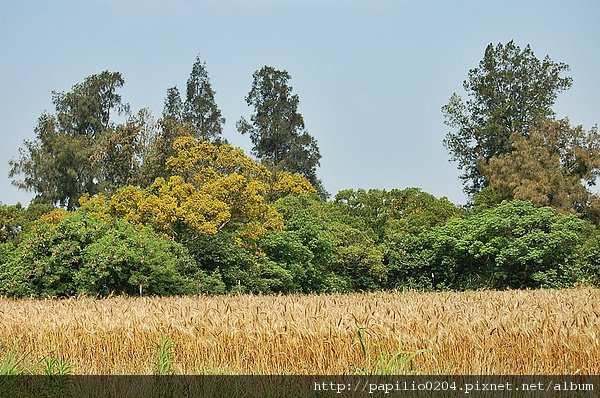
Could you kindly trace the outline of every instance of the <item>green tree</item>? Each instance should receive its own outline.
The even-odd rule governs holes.
[[[237,244],[235,234],[221,230],[215,235],[193,233],[193,231],[184,231],[188,236],[181,236],[180,240],[184,243],[195,260],[199,270],[194,279],[198,284],[197,291],[204,293],[224,293],[233,292],[237,293],[252,292],[268,292],[258,280],[255,253],[249,251]]]
[[[216,143],[221,141],[222,127],[225,121],[215,101],[215,92],[212,88],[206,68],[205,63],[197,57],[187,82],[186,89],[186,97],[182,112],[183,120],[193,126],[195,131],[195,137],[198,139],[205,139],[210,141]],[[176,111],[178,105],[177,100],[176,93],[168,93],[174,95],[173,99],[167,98],[167,104],[172,106],[172,111]]]
[[[194,261],[183,246],[162,235],[156,233],[150,229],[139,229],[124,221],[117,219],[106,232],[83,250],[83,263],[75,274],[78,293],[100,295],[105,297],[113,293],[123,293],[131,295],[165,295],[197,293],[192,287],[191,276],[196,273]]]
[[[182,136],[193,135],[194,130],[187,124],[183,120],[183,103],[179,91],[176,86],[167,90],[167,96],[164,103],[162,116],[156,124],[156,132],[152,135],[148,145],[148,156],[145,158],[140,171],[140,186],[145,187],[151,185],[157,177],[166,179],[173,175],[167,168],[166,163],[169,158],[174,155],[173,144],[176,139]]]
[[[122,220],[103,220],[86,212],[78,211],[64,217],[55,224],[40,221],[29,231],[4,264],[0,264],[0,294],[11,296],[64,297],[86,294],[107,296],[113,292],[131,294],[178,294],[193,293],[190,278],[195,272],[194,263],[184,247],[163,236],[157,234],[148,228],[138,228]]]
[[[157,134],[157,128],[156,123],[147,109],[142,109],[137,114],[130,117],[126,122],[107,129],[96,139],[90,159],[93,163],[98,187],[98,191],[109,195],[115,192],[118,188],[130,185],[139,186],[144,186],[151,182],[146,177],[144,168],[148,166],[151,155],[151,145]]]
[[[163,120],[170,120],[176,122],[183,122],[183,104],[180,93],[177,87],[175,86],[167,89],[167,96],[164,103],[163,112]]]
[[[581,257],[582,247],[591,229],[590,225],[572,215],[557,214],[554,209],[547,207],[537,208],[528,201],[503,202],[499,207],[474,213],[466,218],[454,218],[441,226],[430,229],[419,235],[405,235],[396,237],[396,249],[390,259],[390,278],[396,287],[451,289],[457,290],[487,288],[496,289],[517,288],[550,288],[569,287],[586,280],[586,264]],[[590,259],[595,255],[592,246],[587,252]]]
[[[464,173],[461,177],[465,185],[465,193],[474,194],[489,184],[479,166],[480,162],[511,151],[510,135],[516,133],[528,137],[530,125],[539,117],[552,117],[554,113],[552,107],[558,93],[568,89],[572,83],[571,77],[561,77],[562,73],[568,71],[568,65],[554,62],[547,56],[542,60],[536,58],[529,45],[524,50],[511,41],[506,44],[488,45],[478,67],[471,69],[463,85],[468,97],[466,102],[456,93],[452,95],[449,102],[442,109],[447,125],[456,130],[447,135],[444,142],[453,160],[458,162],[458,166]]]
[[[290,276],[288,285],[289,291],[301,291],[306,293],[346,291],[351,290],[350,281],[344,281],[342,276],[337,275],[333,272],[332,265],[334,257],[334,243],[333,236],[329,230],[330,222],[322,212],[327,212],[330,205],[323,201],[314,195],[289,195],[278,200],[275,205],[283,213],[285,218],[286,230],[273,232],[265,236],[260,242],[261,247],[267,256],[266,261],[272,263],[271,270],[277,266],[284,270],[281,275]],[[286,285],[281,281],[279,285]]]
[[[34,201],[54,204],[72,209],[76,208],[77,200],[84,192],[97,193],[97,188],[93,178],[93,171],[89,160],[92,153],[93,138],[83,135],[72,135],[68,133],[57,131],[57,125],[55,115],[43,114],[38,120],[38,124],[35,129],[36,139],[32,141],[26,140],[24,144],[25,148],[19,148],[19,160],[9,160],[10,168],[9,176],[13,179],[12,183],[19,188],[36,193]],[[22,180],[15,179],[19,175],[24,175]]]
[[[313,255],[310,261],[299,261],[303,266],[303,270],[310,278],[313,291],[368,291],[380,289],[384,286],[387,276],[387,269],[384,263],[382,248],[374,240],[373,233],[363,220],[348,213],[339,204],[323,201],[317,197],[308,195],[296,196],[291,195],[277,201],[276,206],[283,215],[287,230],[292,232]]]
[[[438,198],[417,188],[407,188],[402,190],[394,189],[389,191],[376,189],[342,190],[335,197],[335,202],[350,214],[361,219],[374,233],[375,240],[380,243],[386,239],[386,235],[399,233],[412,234],[417,234],[427,229],[443,224],[449,219],[460,214],[460,210],[446,198]]]
[[[184,136],[191,136],[198,140],[207,140],[214,144],[227,143],[222,137],[222,129],[225,121],[215,101],[215,92],[212,88],[204,62],[197,57],[187,82],[185,101],[183,101],[177,85],[168,89],[164,104],[162,117],[158,122],[158,131],[149,145],[150,149],[149,155],[144,164],[141,171],[142,186],[148,186],[157,178],[167,179],[173,175],[166,166],[167,160],[174,155],[173,144],[177,138]]]
[[[321,182],[317,177],[316,172],[321,156],[315,139],[306,131],[303,117],[298,111],[299,98],[297,94],[292,94],[292,88],[288,83],[291,78],[288,72],[265,66],[253,74],[253,81],[251,89],[246,98],[247,104],[255,109],[249,121],[242,118],[237,124],[238,130],[243,134],[249,134],[251,140],[254,145],[252,153],[273,171],[283,170],[294,173],[298,173],[308,179],[311,183],[322,195],[326,195]]]
[[[36,138],[32,141],[25,141],[18,160],[10,160],[10,177],[14,178],[19,175],[24,175],[23,180],[14,179],[13,184],[22,189],[36,192],[36,201],[60,205],[70,209],[74,209],[80,196],[85,193],[97,194],[99,180],[95,166],[91,159],[94,153],[96,141],[105,131],[114,127],[110,117],[115,113],[128,112],[129,106],[123,103],[120,95],[115,92],[125,83],[119,72],[105,72],[87,77],[83,83],[76,84],[69,92],[52,93],[56,114],[45,113],[40,116],[35,131]]]
[[[312,266],[313,254],[303,243],[295,231],[277,231],[265,235],[260,241],[260,246],[268,258],[262,260],[260,264],[261,277],[266,280],[268,286],[270,291],[275,292],[288,293],[309,292],[311,286]]]
[[[87,77],[83,83],[78,83],[68,92],[53,92],[53,101],[57,112],[56,117],[58,124],[58,130],[73,135],[85,135],[94,137],[109,127],[112,121],[111,115],[114,111],[120,114],[129,112],[129,105],[122,102],[122,97],[115,91],[124,85],[124,80],[119,72],[102,71],[104,72]]]

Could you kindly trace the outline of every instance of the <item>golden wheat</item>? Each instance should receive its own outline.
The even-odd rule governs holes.
[[[117,297],[100,300],[85,298],[62,300],[20,300],[0,299],[0,355],[18,351],[35,358],[54,357],[70,363],[75,374],[150,374],[154,372],[159,341],[163,336],[175,342],[172,359],[176,373],[187,374],[225,373],[234,374],[351,374],[365,371],[365,364],[379,352],[398,353],[399,340],[408,353],[422,348],[430,350],[415,357],[414,369],[419,374],[600,374],[600,289],[576,289],[571,290],[506,291],[502,292],[426,293],[411,292],[338,295],[242,296],[159,298],[133,298]],[[356,334],[360,328],[365,340],[367,359]]]

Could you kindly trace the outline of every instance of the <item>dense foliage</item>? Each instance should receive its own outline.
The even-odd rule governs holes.
[[[194,272],[193,261],[183,246],[147,228],[138,229],[123,220],[105,221],[84,212],[76,212],[62,217],[57,224],[41,221],[30,231],[25,234],[19,244],[8,254],[6,242],[0,255],[4,257],[0,269],[0,294],[12,296],[56,296],[60,297],[86,294],[107,296],[112,293],[141,294],[181,294],[193,292],[190,273]]]
[[[574,128],[570,126],[568,120],[556,120],[542,119],[533,124],[527,138],[520,134],[512,134],[511,139],[512,152],[496,156],[479,165],[490,183],[490,189],[494,189],[497,202],[514,199],[531,201],[538,206],[551,206],[564,212],[573,212],[583,214],[600,210],[597,206],[597,195],[592,194],[589,189],[594,185],[600,166],[600,135],[595,127],[587,132],[580,126]]]
[[[585,281],[595,275],[585,258],[586,254],[583,245],[592,229],[589,224],[571,215],[560,215],[548,207],[536,208],[529,202],[505,202],[496,208],[482,211],[465,218],[455,218],[443,225],[417,235],[402,236],[395,239],[397,249],[391,258],[390,268],[398,287],[447,289],[508,288],[569,287]]]
[[[559,76],[568,66],[535,58],[529,46],[522,50],[513,43],[488,47],[479,68],[471,70],[465,86],[471,98],[465,103],[456,95],[444,109],[449,124],[459,129],[446,138],[446,144],[464,172],[474,205],[461,209],[445,198],[438,198],[417,188],[341,190],[330,202],[315,172],[321,158],[315,139],[307,133],[286,73],[267,66],[256,72],[247,103],[255,108],[251,119],[238,122],[239,131],[250,135],[256,161],[221,138],[223,121],[203,62],[197,58],[187,82],[185,100],[175,86],[168,90],[162,117],[156,122],[146,109],[132,114],[116,91],[125,83],[119,73],[105,72],[88,77],[69,92],[52,94],[56,113],[40,116],[35,140],[26,142],[18,160],[11,160],[11,176],[24,176],[14,184],[37,193],[29,207],[0,205],[0,295],[45,297],[185,294],[354,292],[393,289],[455,290],[474,289],[556,288],[587,284],[600,285],[600,199],[590,189],[600,171],[599,137],[596,128],[571,127],[568,120],[553,120],[551,106],[558,92],[569,87],[572,80]],[[126,116],[123,123],[113,121],[114,113]]]
[[[386,289],[406,289],[445,290],[562,287],[600,283],[600,233],[593,225],[572,215],[560,213],[549,207],[537,207],[526,201],[503,202],[500,206],[465,213],[448,203],[414,188],[401,191],[346,191],[333,202],[325,202],[315,194],[287,195],[271,205],[284,222],[280,227],[264,231],[249,240],[239,239],[244,227],[198,230],[193,225],[156,232],[153,220],[124,220],[110,199],[91,198],[76,212],[55,211],[41,216],[21,233],[6,237],[0,245],[0,294],[12,296],[54,296],[128,294],[219,294],[237,292],[271,293],[368,291]],[[10,206],[2,206],[4,213],[10,213]],[[378,209],[378,219],[372,218],[374,209]],[[424,197],[417,208],[415,198]],[[397,199],[390,201],[377,200],[384,197]]]

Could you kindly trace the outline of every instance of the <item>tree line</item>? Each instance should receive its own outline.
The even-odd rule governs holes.
[[[316,173],[321,158],[316,140],[307,130],[287,72],[266,66],[255,72],[246,103],[254,110],[250,118],[237,121],[238,132],[249,135],[253,145],[251,158],[222,137],[224,119],[217,105],[204,61],[195,59],[183,96],[177,87],[168,88],[162,116],[156,121],[146,108],[133,113],[117,92],[125,83],[120,73],[106,71],[88,77],[67,92],[52,92],[55,112],[40,115],[33,141],[25,141],[18,158],[10,161],[13,184],[37,194],[28,207],[0,205],[0,296],[55,296],[127,294],[137,295],[323,292],[343,292],[400,289],[447,290],[558,287],[600,283],[600,199],[591,191],[600,170],[600,142],[596,126],[588,130],[556,118],[551,108],[558,94],[571,86],[567,65],[536,57],[529,46],[523,49],[512,42],[488,46],[478,67],[471,69],[465,82],[466,100],[454,93],[442,111],[451,130],[444,141],[452,160],[457,160],[470,204],[460,207],[415,188],[384,190],[347,189],[329,197]]]

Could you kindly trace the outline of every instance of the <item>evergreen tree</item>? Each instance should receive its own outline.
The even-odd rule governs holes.
[[[193,132],[191,126],[183,122],[183,103],[177,86],[168,89],[161,118],[156,125],[158,129],[156,133],[149,142],[149,153],[142,167],[140,178],[140,185],[144,187],[151,185],[156,178],[168,178],[171,174],[166,167],[166,162],[173,154],[173,144],[176,138],[185,135],[191,135]]]
[[[237,124],[238,130],[243,134],[249,134],[250,138],[254,145],[252,153],[272,170],[282,170],[294,173],[298,173],[307,178],[322,195],[327,195],[316,175],[316,171],[321,157],[316,140],[306,130],[303,117],[298,111],[299,98],[297,94],[292,94],[292,88],[288,83],[291,78],[287,71],[282,71],[266,66],[253,74],[253,81],[251,89],[246,98],[247,105],[254,107],[254,112],[249,121],[242,118]]]
[[[97,148],[96,143],[106,132],[114,128],[111,118],[111,114],[129,112],[129,106],[123,102],[116,90],[124,85],[124,81],[120,73],[105,71],[99,74],[89,76],[81,83],[76,84],[70,92],[53,92],[53,102],[57,114],[44,113],[40,116],[35,130],[36,140],[24,142],[25,148],[21,148],[19,159],[9,161],[11,169],[8,175],[12,178],[23,174],[24,180],[13,180],[13,184],[22,189],[36,192],[35,201],[56,204],[71,210],[76,207],[79,197],[85,193],[93,194],[98,193],[100,180],[96,166],[92,159]]]
[[[183,104],[180,93],[176,85],[167,90],[167,96],[164,103],[163,114],[163,119],[167,120],[171,120],[177,122],[183,122]]]
[[[550,118],[555,114],[551,108],[558,93],[569,88],[572,83],[571,77],[561,77],[562,72],[568,71],[568,65],[554,62],[547,56],[542,60],[536,58],[529,45],[523,50],[512,41],[506,44],[488,45],[478,67],[470,70],[467,79],[463,84],[469,98],[465,103],[457,93],[451,96],[449,103],[442,108],[445,118],[445,124],[457,130],[448,134],[444,142],[452,158],[464,172],[463,177],[466,193],[475,194],[489,183],[478,166],[480,162],[511,151],[510,135],[515,133],[528,137],[530,125],[539,117]]]
[[[205,64],[199,57],[197,57],[187,82],[186,89],[186,98],[183,107],[183,121],[192,125],[195,131],[195,137],[198,139],[204,139],[214,142],[221,142],[222,127],[225,122],[218,107],[215,102],[215,92],[211,86]],[[178,102],[178,92],[171,91],[167,97],[166,110],[176,113],[180,106]]]
[[[221,136],[225,119],[221,116],[221,112],[215,102],[215,93],[211,86],[204,62],[197,57],[187,82],[185,100],[183,102],[179,89],[175,86],[168,89],[164,104],[162,118],[158,121],[159,131],[155,138],[151,143],[150,154],[143,167],[141,180],[144,186],[149,186],[157,178],[167,178],[172,175],[166,167],[166,162],[173,154],[173,144],[177,137],[191,135],[197,140],[206,140],[218,144],[226,142]]]

